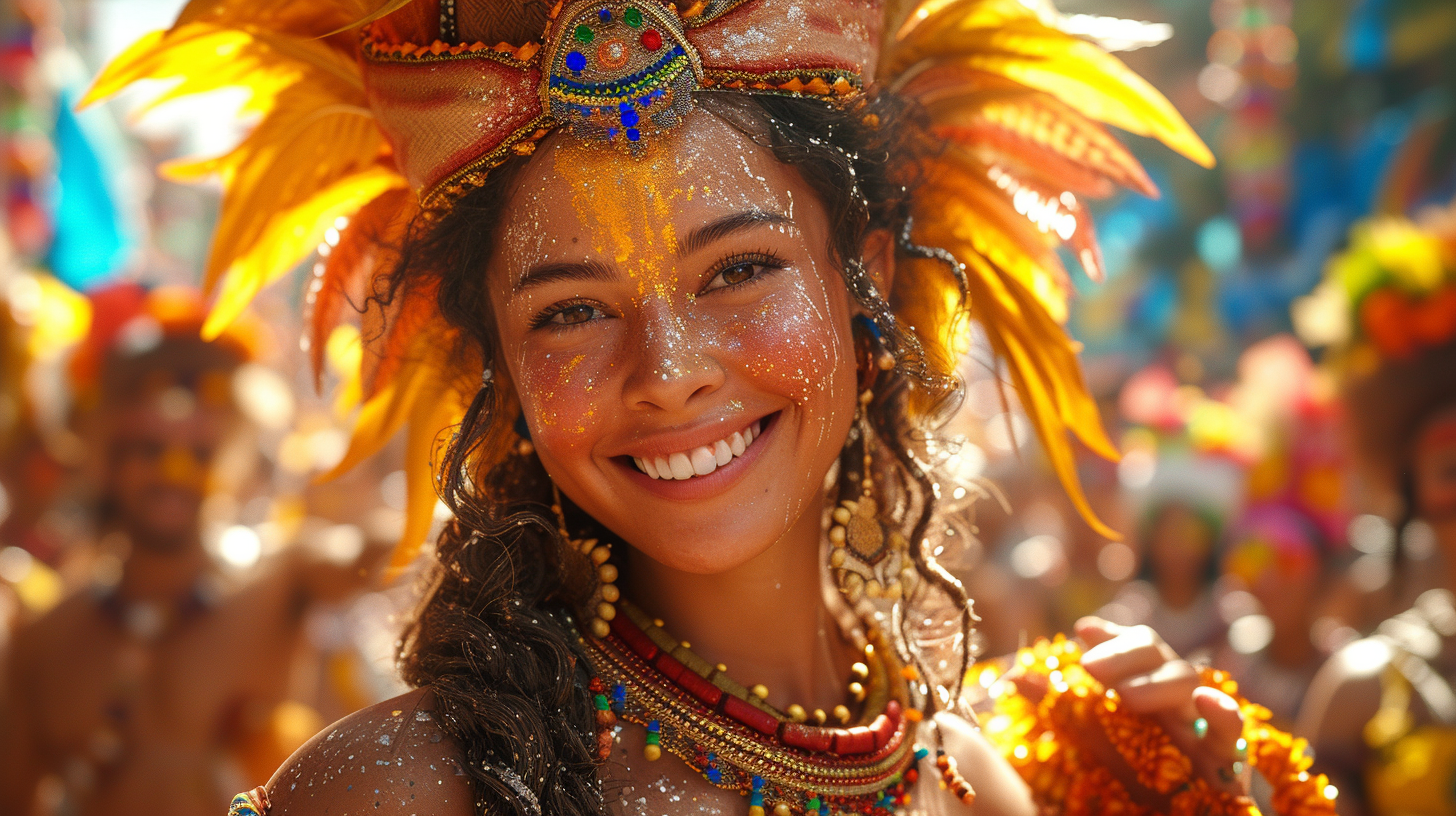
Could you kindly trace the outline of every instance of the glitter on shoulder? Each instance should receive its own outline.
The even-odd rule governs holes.
[[[266,787],[270,806],[265,816],[308,816],[343,813],[373,813],[382,816],[474,816],[471,785],[459,766],[459,747],[444,734],[435,719],[433,696],[424,690],[416,690],[352,714],[317,734],[283,765]]]

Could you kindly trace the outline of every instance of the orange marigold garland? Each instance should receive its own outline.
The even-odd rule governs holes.
[[[1153,719],[1122,708],[1118,696],[1098,683],[1080,664],[1081,646],[1060,636],[1019,651],[1012,665],[981,664],[972,669],[970,680],[986,688],[994,708],[982,716],[984,734],[1026,781],[1042,811],[1075,816],[1106,814],[1189,816],[1219,814],[1255,815],[1260,812],[1250,797],[1231,795],[1194,776],[1191,761]],[[1249,762],[1273,787],[1272,806],[1281,816],[1335,816],[1334,790],[1324,775],[1312,775],[1306,741],[1269,726],[1270,711],[1238,696],[1236,684],[1226,673],[1205,668],[1202,684],[1224,691],[1240,703]]]

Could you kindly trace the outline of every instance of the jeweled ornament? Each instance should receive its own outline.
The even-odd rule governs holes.
[[[549,66],[543,89],[543,102],[553,118],[569,127],[575,134],[631,147],[639,146],[643,137],[675,127],[691,108],[691,92],[699,87],[703,69],[697,53],[688,41],[678,17],[657,3],[596,2],[566,7],[556,24],[573,36],[551,38],[544,65]]]

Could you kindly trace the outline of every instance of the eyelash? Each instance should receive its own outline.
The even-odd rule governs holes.
[[[752,285],[761,281],[770,274],[787,268],[788,262],[779,256],[769,251],[761,251],[732,256],[720,262],[713,270],[712,274],[709,278],[709,283],[715,280],[726,271],[739,266],[750,265],[764,268],[765,274],[757,274],[745,281],[735,284],[726,284],[718,289],[729,289]]]
[[[713,270],[709,279],[710,283],[728,270],[738,266],[751,265],[764,268],[768,274],[788,267],[787,262],[776,254],[767,251],[748,253],[732,256],[720,262]],[[555,331],[564,331],[582,327],[592,321],[585,321],[581,323],[552,325],[555,317],[570,309],[582,306],[589,306],[594,309],[601,310],[597,304],[588,300],[572,300],[555,304],[536,316],[530,323],[529,329],[550,328]],[[756,274],[751,278],[736,284],[726,284],[711,291],[749,286],[761,281],[768,275],[764,274]]]

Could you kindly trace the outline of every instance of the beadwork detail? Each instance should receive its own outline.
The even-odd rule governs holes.
[[[725,675],[723,670],[698,657],[628,602],[620,601],[607,638],[583,637],[583,645],[596,675],[591,688],[597,700],[599,739],[609,752],[611,736],[602,707],[608,705],[607,688],[622,688],[622,704],[610,723],[625,721],[646,727],[645,758],[656,761],[667,750],[685,761],[713,785],[739,791],[749,798],[749,815],[818,814],[837,816],[896,813],[907,800],[907,786],[918,776],[913,767],[917,754],[911,741],[916,719],[905,715],[912,689],[899,665],[887,654],[864,672],[871,687],[855,724],[831,726],[797,722]],[[867,648],[869,656],[888,649],[882,641],[879,649]]]
[[[267,816],[270,808],[270,803],[265,788],[259,786],[248,792],[238,794],[233,798],[227,816]]]
[[[674,127],[690,109],[690,95],[701,83],[702,68],[696,52],[686,39],[680,20],[655,2],[629,3],[599,0],[564,9],[558,24],[572,36],[556,38],[546,54],[547,71],[542,99],[554,119],[568,126],[579,135],[633,147],[644,137]]]

